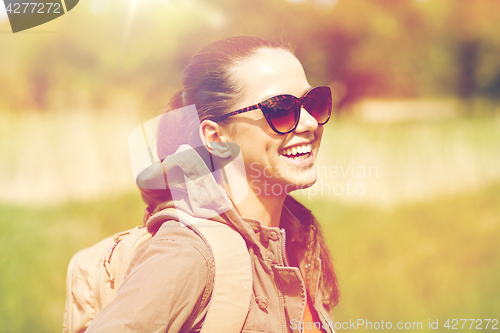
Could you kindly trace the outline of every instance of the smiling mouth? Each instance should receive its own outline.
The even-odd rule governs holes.
[[[310,144],[302,144],[304,145],[295,146],[288,148],[282,149],[280,152],[281,155],[288,158],[295,160],[303,160],[308,158],[311,154],[312,149],[312,145]]]

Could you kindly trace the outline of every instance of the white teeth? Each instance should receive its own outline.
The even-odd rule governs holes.
[[[310,153],[312,150],[312,145],[310,144],[305,144],[300,146],[296,146],[289,148],[284,149],[279,152],[283,155],[287,155],[291,157],[291,155],[303,154]],[[298,158],[296,155],[294,159]]]

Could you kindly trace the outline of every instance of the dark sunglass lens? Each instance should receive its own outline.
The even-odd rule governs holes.
[[[304,106],[309,113],[313,116],[320,125],[325,124],[329,119],[331,114],[332,108],[332,104],[331,91],[329,87],[317,87],[309,92],[306,96],[304,103]]]
[[[276,100],[271,100],[266,106],[269,119],[276,130],[280,132],[285,133],[289,132],[293,129],[297,122],[300,109],[299,104],[297,99],[293,98],[293,96],[280,96],[280,98]]]

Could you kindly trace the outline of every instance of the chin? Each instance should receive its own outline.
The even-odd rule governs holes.
[[[289,181],[287,185],[285,185],[286,190],[287,188],[287,193],[298,190],[302,189],[306,189],[314,185],[317,179],[318,178],[314,178],[314,179],[307,180],[303,179],[298,179]]]

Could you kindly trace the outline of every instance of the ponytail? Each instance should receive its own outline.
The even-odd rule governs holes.
[[[183,100],[183,90],[179,90],[174,94],[168,103],[166,109],[163,111],[166,112],[178,109],[183,107],[184,105],[185,107]]]

